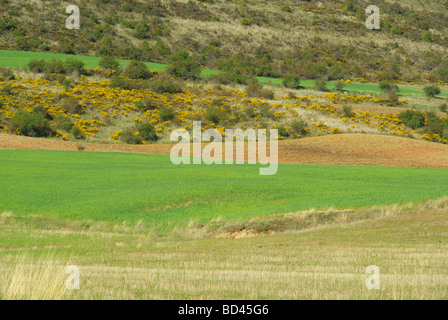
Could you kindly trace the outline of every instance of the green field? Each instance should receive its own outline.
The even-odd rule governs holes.
[[[63,60],[67,58],[75,58],[84,62],[85,67],[91,69],[99,67],[100,57],[85,56],[77,55],[61,54],[37,52],[20,51],[10,50],[0,50],[0,66],[12,68],[22,68],[27,66],[30,60],[35,59],[42,59],[46,60],[57,59]],[[146,62],[148,68],[153,71],[164,71],[168,66],[165,64]],[[210,70],[202,70],[202,76],[210,75],[216,73],[216,71]],[[122,67],[126,67],[130,60],[118,60]]]
[[[78,59],[84,62],[86,68],[95,68],[99,67],[99,63],[101,58],[88,56],[48,53],[8,50],[0,50],[0,66],[15,68],[19,68],[26,67],[31,59],[43,59],[47,60],[56,59],[65,59],[70,57]],[[355,93],[364,94],[381,94],[377,84],[367,83],[353,83],[348,83],[344,85],[344,90]],[[404,96],[424,96],[421,86],[409,86],[400,86],[400,94]],[[280,86],[282,85],[282,79],[263,77],[257,77],[261,84]],[[147,67],[151,70],[156,71],[163,71],[167,68],[167,64],[154,63],[146,62]],[[314,80],[301,80],[301,86],[306,89],[313,88],[314,84]],[[219,73],[219,71],[202,69],[202,76],[207,76]],[[328,81],[328,87],[330,90],[334,90],[336,83],[335,81]],[[125,67],[130,61],[128,60],[119,60],[120,66]],[[448,92],[442,88],[442,93],[438,96],[443,97],[448,97]]]
[[[275,176],[259,176],[259,165],[190,165],[176,166],[171,163],[169,156],[105,153],[2,150],[0,154],[0,179],[4,187],[0,195],[0,212],[9,211],[21,215],[49,216],[122,222],[136,222],[140,220],[151,223],[186,223],[190,221],[206,222],[219,217],[225,220],[242,219],[315,208],[353,208],[411,202],[437,198],[447,195],[448,181],[448,170],[433,169],[300,165],[280,165],[278,172]]]
[[[0,179],[2,186],[0,197],[0,299],[444,299],[448,298],[447,253],[446,239],[448,200],[420,201],[447,196],[448,170],[404,168],[300,165],[281,165],[276,176],[258,176],[259,165],[206,166],[202,165],[173,166],[168,156],[81,152],[0,150]],[[244,221],[235,231],[250,230],[253,216],[267,224],[276,223],[287,225],[285,232],[247,239],[216,239],[220,233],[201,232],[191,220],[204,223],[219,216],[226,222]],[[381,274],[381,290],[368,290],[365,285],[366,268],[371,265],[379,266]],[[65,288],[67,265],[79,266],[81,274],[80,290],[71,291]],[[275,215],[277,222],[267,215],[313,208],[337,208],[360,207],[411,202],[415,204],[344,210],[313,210],[286,215]],[[289,228],[290,223],[297,223],[298,229]]]

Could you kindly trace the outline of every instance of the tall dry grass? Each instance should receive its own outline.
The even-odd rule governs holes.
[[[58,300],[70,298],[72,292],[67,289],[65,282],[68,276],[65,272],[65,267],[52,255],[37,259],[27,254],[23,254],[18,256],[13,256],[3,257],[0,261],[0,299],[7,300]]]

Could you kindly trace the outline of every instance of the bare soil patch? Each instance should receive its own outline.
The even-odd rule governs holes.
[[[448,146],[420,140],[383,135],[359,134],[340,134],[294,140],[279,141],[279,163],[294,164],[322,164],[345,165],[377,166],[410,167],[448,168]],[[65,141],[51,139],[35,138],[5,134],[0,134],[0,149],[47,150],[78,151],[78,145],[86,146],[84,151],[137,153],[169,155],[173,144],[130,145],[120,144],[105,144]]]

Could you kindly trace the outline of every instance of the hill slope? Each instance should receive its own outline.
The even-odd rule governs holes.
[[[17,0],[3,0],[0,16],[0,48],[91,55],[105,55],[110,54],[127,59],[137,59],[146,61],[169,62],[170,53],[179,50],[188,50],[199,63],[211,69],[225,69],[238,67],[260,76],[277,76],[291,72],[298,73],[305,79],[324,77],[332,79],[363,78],[376,81],[379,77],[396,78],[406,81],[439,80],[448,82],[448,64],[446,51],[448,23],[448,9],[445,1],[376,1],[381,13],[381,29],[371,33],[365,26],[366,15],[365,10],[371,3],[366,0],[300,1],[263,1],[253,0],[241,2],[226,0],[190,1],[132,0],[127,1],[109,0],[59,2],[50,6],[46,1],[38,0],[26,5]],[[79,5],[81,12],[81,30],[68,30],[65,26],[65,8],[70,4]]]

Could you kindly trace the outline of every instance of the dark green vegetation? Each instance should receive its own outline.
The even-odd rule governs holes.
[[[410,202],[441,197],[447,194],[448,170],[369,167],[292,165],[280,165],[278,173],[273,176],[259,176],[259,165],[205,166],[190,165],[174,166],[168,156],[154,156],[129,154],[41,151],[16,151],[2,150],[0,159],[0,179],[5,187],[0,194],[0,211],[11,211],[15,214],[64,217],[122,222],[135,222],[142,220],[149,223],[166,225],[184,224],[189,221],[204,222],[220,217],[226,220],[241,219],[313,208],[347,208]]]
[[[371,32],[365,26],[366,15],[365,10],[372,3],[366,0],[334,0],[330,2],[288,0],[284,1],[265,1],[251,0],[238,3],[229,0],[195,1],[136,0],[124,2],[116,0],[74,1],[81,9],[81,30],[69,30],[65,28],[65,4],[48,5],[46,1],[38,1],[24,5],[16,0],[1,0],[2,10],[0,14],[0,48],[22,50],[120,58],[170,64],[178,51],[187,51],[194,63],[210,69],[233,70],[232,79],[249,76],[280,77],[293,73],[299,75],[301,79],[321,79],[334,80],[360,77],[370,80],[437,81],[448,82],[448,61],[443,49],[448,43],[448,10],[445,1],[429,0],[423,5],[413,0],[395,1],[391,2],[383,0],[374,2],[381,10],[381,29]]]

